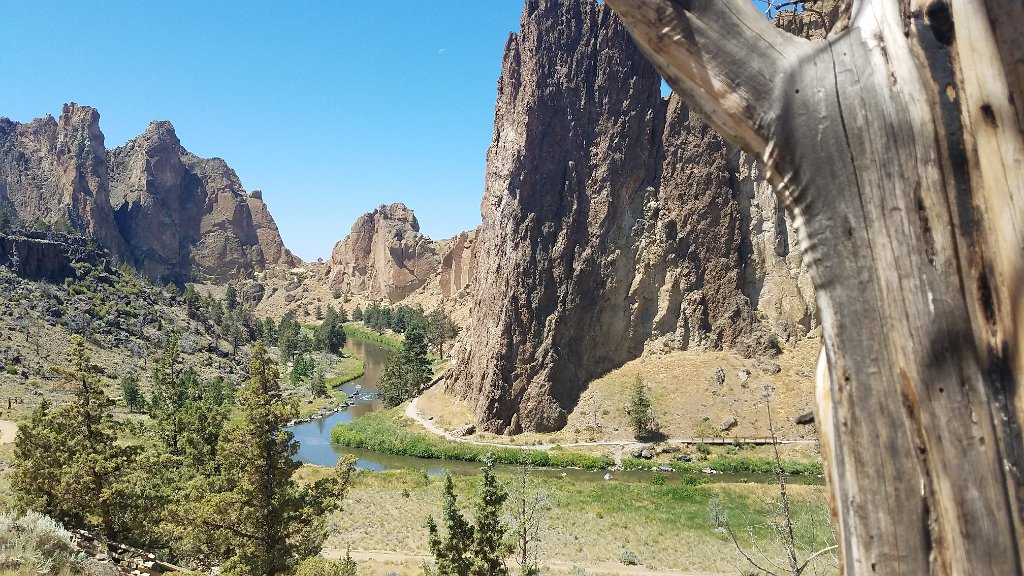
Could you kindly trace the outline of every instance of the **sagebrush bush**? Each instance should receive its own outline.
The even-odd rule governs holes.
[[[67,576],[79,573],[82,556],[72,541],[72,536],[58,523],[49,517],[33,512],[22,514],[7,512],[0,514],[0,572],[24,575],[50,574],[60,576]]]

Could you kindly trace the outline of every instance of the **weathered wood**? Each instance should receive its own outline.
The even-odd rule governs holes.
[[[1024,450],[1020,421],[1024,411],[1024,340],[1016,329],[1024,322],[1024,39],[1024,4],[1008,0],[862,0],[854,3],[848,26],[819,43],[777,38],[748,0],[608,0],[667,80],[731,140],[763,159],[796,224],[817,294],[825,347],[815,404],[843,563],[847,574],[921,574],[1024,575],[1024,489],[1021,478]],[[761,51],[768,55],[751,54],[745,66],[737,64],[737,50]],[[722,87],[736,87],[740,104],[722,93]]]

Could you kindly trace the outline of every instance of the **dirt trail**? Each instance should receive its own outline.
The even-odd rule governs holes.
[[[17,430],[17,425],[13,422],[5,420],[0,420],[0,445],[11,443],[14,441]]]
[[[575,562],[551,561],[544,561],[544,565],[551,568],[568,571],[575,567],[583,568],[588,573],[594,573],[613,574],[623,576],[657,575],[672,576],[730,576],[730,573],[692,572],[687,572],[665,569],[651,569],[644,566],[628,566],[611,562],[591,564]],[[352,558],[357,562],[371,561],[400,563],[409,561],[416,562],[431,561],[433,556],[421,554],[411,554],[391,551],[361,550],[352,549],[350,553]],[[344,557],[345,551],[338,549],[324,549],[323,556],[328,559],[335,560]]]
[[[404,410],[405,416],[416,422],[429,432],[453,441],[482,446],[512,448],[547,451],[554,448],[557,444],[538,444],[526,446],[494,442],[487,442],[456,436],[446,431],[431,421],[423,417],[419,411],[417,403],[419,399],[418,397],[411,400]],[[635,440],[613,440],[611,441],[603,441],[568,443],[560,443],[556,446],[564,447],[613,446],[621,447],[638,446],[646,444]],[[755,442],[736,439],[725,442],[719,442],[705,438],[670,438],[662,442],[674,444],[726,443],[749,444],[763,444],[763,442]],[[815,440],[778,440],[778,444],[814,444]],[[619,453],[621,459],[621,449]]]

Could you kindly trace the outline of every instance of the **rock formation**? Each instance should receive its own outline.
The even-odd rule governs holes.
[[[494,135],[488,154],[481,226],[477,235],[473,314],[448,380],[448,389],[470,401],[483,428],[492,431],[552,430],[561,427],[587,381],[649,350],[731,347],[752,355],[771,351],[774,338],[799,339],[815,327],[813,302],[791,229],[757,165],[732,148],[675,97],[661,98],[660,80],[609,8],[592,0],[528,0],[519,32],[507,41],[499,85]]]
[[[97,110],[72,103],[65,105],[58,121],[49,116],[24,125],[0,118],[0,207],[25,227],[45,226],[77,231],[96,239],[118,259],[133,264],[155,281],[180,283],[194,278],[222,282],[274,264],[293,265],[299,261],[284,248],[277,228],[258,194],[247,196],[234,172],[220,159],[201,159],[184,150],[169,122],[153,122],[143,135],[114,150],[106,151]]]
[[[135,265],[148,276],[168,281],[186,281],[190,276],[218,282],[240,277],[253,270],[262,270],[269,264],[294,265],[295,259],[283,246],[276,226],[259,197],[250,197],[243,188],[236,174],[219,158],[203,159],[191,154],[181,146],[173,127],[169,122],[152,122],[143,134],[109,153],[111,172],[111,199],[119,227],[132,250]],[[253,208],[258,212],[260,227],[256,223]]]
[[[127,253],[126,246],[115,225],[108,195],[108,173],[103,133],[99,129],[99,113],[94,109],[72,103],[64,105],[59,121],[48,115],[24,125],[0,117],[0,207],[16,219],[26,223],[78,230],[96,239],[115,256],[123,257]]]
[[[20,277],[31,280],[43,280],[51,282],[61,282],[76,275],[73,264],[79,262],[87,262],[94,265],[105,265],[104,252],[93,243],[82,237],[52,232],[41,232],[26,231],[12,234],[0,233],[0,265],[6,268]]]
[[[439,285],[442,298],[446,300],[453,299],[460,300],[467,295],[474,281],[475,273],[474,247],[476,242],[477,230],[475,229],[467,232],[463,232],[446,242],[439,251],[442,255],[440,264],[439,277]]]
[[[439,269],[438,245],[420,233],[418,221],[411,210],[401,203],[381,206],[357,219],[348,235],[334,247],[329,263],[329,282],[331,287],[350,294],[357,293],[372,299],[385,299],[397,303],[425,284]]]

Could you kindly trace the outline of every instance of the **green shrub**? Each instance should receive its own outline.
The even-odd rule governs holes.
[[[632,566],[639,565],[640,561],[638,555],[634,552],[630,550],[626,549],[621,549],[619,559],[621,563],[625,565]]]
[[[681,484],[685,486],[697,486],[705,484],[711,482],[705,477],[687,473],[682,476]]]

